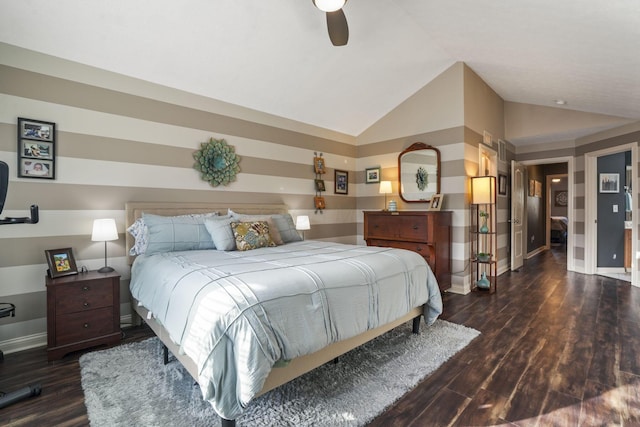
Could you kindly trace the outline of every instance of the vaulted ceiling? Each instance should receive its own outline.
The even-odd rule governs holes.
[[[314,7],[311,0],[106,0],[0,0],[0,41],[115,72],[355,136],[362,132],[457,61],[465,62],[506,101],[554,107],[612,116],[621,122],[640,120],[640,3],[636,0],[349,0],[344,9],[351,31],[348,45],[334,48],[328,38],[324,13]],[[560,107],[554,102],[561,99],[568,103]]]

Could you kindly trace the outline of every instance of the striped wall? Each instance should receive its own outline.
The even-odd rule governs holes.
[[[293,215],[310,215],[312,229],[305,234],[309,238],[364,244],[362,237],[363,210],[383,208],[384,199],[376,185],[365,184],[364,169],[380,165],[383,179],[394,182],[394,198],[401,209],[427,209],[425,203],[405,204],[397,195],[397,154],[417,140],[437,147],[441,154],[441,191],[444,195],[443,209],[453,211],[452,290],[466,294],[470,288],[469,265],[469,179],[478,171],[478,147],[485,130],[493,134],[494,142],[505,137],[504,101],[462,62],[454,65],[361,135],[350,136],[145,82],[0,43],[0,158],[11,166],[9,194],[2,216],[27,216],[30,204],[40,205],[40,223],[0,226],[0,301],[17,304],[17,317],[0,319],[0,348],[8,352],[46,343],[45,249],[71,247],[79,264],[94,270],[103,264],[103,244],[90,241],[92,221],[97,218],[115,217],[121,239],[109,243],[109,263],[121,273],[121,311],[125,322],[131,312],[128,299],[129,269],[126,262],[124,204],[129,201],[194,201],[281,203],[288,205]],[[575,142],[553,144],[530,150],[507,143],[507,161],[498,163],[498,172],[509,175],[511,159],[539,159],[570,155],[574,161],[575,241],[574,245],[576,270],[584,263],[584,153],[580,151],[628,141],[617,134]],[[16,177],[16,125],[18,116],[57,123],[56,181]],[[226,187],[211,188],[192,167],[194,150],[211,137],[224,138],[242,158],[238,180]],[[498,244],[499,272],[509,269],[509,230],[510,202],[508,197],[498,197]],[[327,209],[321,215],[313,212],[314,182],[312,160],[315,152],[322,152],[328,169],[325,176]],[[347,196],[334,194],[333,170],[349,171],[349,190]]]
[[[238,203],[286,203],[294,215],[310,215],[312,228],[306,233],[306,237],[352,243],[357,240],[356,197],[365,176],[357,171],[355,138],[233,106],[228,106],[196,96],[0,44],[0,159],[10,165],[9,192],[2,216],[27,216],[30,204],[40,205],[39,224],[13,224],[0,227],[0,301],[16,304],[16,317],[0,319],[0,348],[7,352],[46,343],[45,249],[72,247],[78,265],[94,269],[103,265],[104,244],[90,240],[93,219],[115,217],[120,240],[108,243],[109,264],[121,273],[121,310],[124,322],[131,313],[128,294],[129,271],[125,256],[124,239],[126,225],[124,207],[127,201],[208,201]],[[56,122],[56,180],[17,178],[17,117]],[[241,157],[241,172],[232,186],[213,188],[202,180],[193,168],[193,152],[210,137],[225,138]],[[326,209],[323,214],[315,214],[313,206],[314,184],[313,157],[315,151],[322,152],[326,162]],[[335,195],[334,190],[334,169],[349,171],[349,195]]]

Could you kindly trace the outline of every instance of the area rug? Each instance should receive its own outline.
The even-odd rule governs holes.
[[[473,329],[438,319],[432,327],[426,327],[422,323],[420,335],[412,334],[409,322],[340,357],[338,363],[329,363],[252,401],[246,411],[236,422],[240,426],[362,426],[373,419],[480,334]],[[218,426],[220,421],[210,405],[202,400],[199,388],[178,361],[163,366],[161,344],[156,337],[143,341],[85,354],[80,359],[82,382],[89,419],[92,427],[136,426]]]

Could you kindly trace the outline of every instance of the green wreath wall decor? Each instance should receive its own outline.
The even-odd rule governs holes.
[[[219,185],[227,185],[236,179],[236,175],[240,170],[239,164],[240,160],[240,156],[236,155],[234,147],[228,145],[224,139],[219,139],[210,138],[208,142],[201,143],[201,148],[193,154],[195,161],[194,168],[201,173],[201,178],[205,181],[209,182],[211,186],[215,187]]]

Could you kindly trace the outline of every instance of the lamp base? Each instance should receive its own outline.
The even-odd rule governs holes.
[[[100,273],[109,273],[115,271],[112,267],[108,266],[105,266],[97,270]]]

